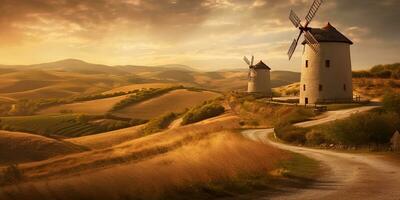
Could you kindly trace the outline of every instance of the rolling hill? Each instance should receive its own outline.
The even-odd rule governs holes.
[[[57,156],[64,155],[81,152],[86,148],[80,147],[82,146],[72,144],[72,143],[49,138],[42,136],[19,132],[0,131],[0,165],[12,164],[19,163],[37,161],[46,159]]]
[[[117,103],[124,99],[130,95],[120,95],[122,96],[118,96],[109,98],[93,100],[68,104],[57,105],[49,107],[39,111],[38,114],[58,114],[64,112],[68,112],[81,113],[95,115],[101,115],[106,113]]]
[[[10,98],[15,100],[22,99],[59,98],[66,98],[111,91],[125,90],[127,88],[131,88],[148,87],[140,84],[160,84],[151,86],[162,87],[161,84],[178,84],[189,86],[198,87],[223,91],[234,90],[245,90],[247,83],[247,70],[229,70],[210,72],[205,72],[199,71],[188,66],[182,65],[138,66],[131,65],[117,66],[112,66],[90,63],[75,59],[67,59],[60,61],[30,65],[0,65],[0,98]],[[299,81],[299,73],[280,71],[273,71],[271,74],[271,82],[274,87],[288,84]]]
[[[204,91],[192,91],[184,89],[175,90],[168,93],[152,99],[136,104],[127,107],[117,111],[113,114],[124,117],[144,119],[150,119],[157,116],[171,112],[176,112],[178,113],[183,111],[187,108],[190,108],[199,104],[207,100],[213,99],[220,96],[220,94],[214,92]]]

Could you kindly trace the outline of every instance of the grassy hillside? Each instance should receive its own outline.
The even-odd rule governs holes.
[[[13,164],[27,162],[37,161],[47,159],[56,156],[65,155],[75,153],[82,152],[85,148],[71,143],[36,135],[26,133],[18,132],[0,131],[0,165]]]
[[[91,135],[73,138],[67,139],[65,141],[71,142],[71,143],[82,146],[92,149],[100,149],[109,147],[120,144],[124,142],[136,139],[143,136],[143,125],[138,125],[140,126],[135,126],[117,130]]]
[[[258,100],[253,96],[245,94],[236,93],[232,92],[227,98],[230,106],[237,115],[241,117],[241,123],[242,127],[247,128],[273,127],[276,124],[282,123],[289,124],[298,122],[305,121],[315,116],[315,114],[312,109],[299,106],[295,106],[275,104],[268,103],[264,100]]]
[[[107,119],[103,116],[93,116],[78,114],[65,114],[61,115],[42,115],[32,116],[10,117],[0,117],[0,128],[4,130],[18,131],[38,134],[53,137],[75,137],[94,134],[117,129],[128,127],[135,124],[128,121],[117,120]]]
[[[318,167],[305,159],[282,151],[269,146],[246,139],[236,132],[222,130],[236,128],[240,119],[230,115],[215,121],[204,122],[166,131],[153,135],[133,140],[108,148],[100,149],[34,163],[20,164],[17,169],[23,171],[23,178],[16,187],[2,187],[1,199],[23,199],[28,196],[33,200],[39,199],[43,200],[61,197],[71,199],[78,199],[85,197],[92,199],[106,199],[115,200],[123,198],[130,199],[211,199],[225,197],[231,197],[256,191],[282,187],[285,183],[292,186],[297,183],[279,172],[283,170],[293,178],[299,174],[304,175],[302,171],[306,164],[309,171],[316,172]],[[125,187],[128,185],[135,185],[135,187]],[[34,178],[35,182],[28,182]],[[296,184],[306,184],[302,182]]]
[[[173,112],[179,113],[183,111],[187,108],[195,106],[203,102],[220,96],[220,94],[212,92],[206,91],[198,92],[200,91],[192,91],[185,89],[181,89],[179,90],[175,90],[168,93],[152,99],[124,108],[113,113],[116,115],[125,117],[145,119],[150,119],[154,117],[162,115],[166,113]]]
[[[65,104],[53,106],[50,107],[39,111],[38,114],[54,114],[67,113],[65,112],[72,113],[82,113],[95,115],[99,115],[107,113],[115,104],[128,97],[130,95],[123,95],[119,96],[108,98],[93,100],[73,103],[69,104]]]
[[[102,93],[105,94],[110,94],[118,92],[128,92],[134,90],[144,89],[155,88],[164,88],[178,86],[178,84],[170,83],[145,83],[143,84],[132,84],[115,88],[112,89]]]
[[[396,79],[371,78],[354,78],[353,81],[353,88],[355,93],[370,99],[382,99],[383,96],[386,92],[391,91],[396,92],[400,92],[400,80]]]

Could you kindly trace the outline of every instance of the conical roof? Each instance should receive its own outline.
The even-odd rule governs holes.
[[[271,70],[271,68],[266,65],[263,61],[260,61],[260,62],[253,66],[252,68],[255,69],[264,69]]]
[[[327,25],[321,28],[310,28],[310,31],[311,33],[315,38],[318,42],[335,42],[344,43],[353,44],[353,42],[341,33],[334,27],[329,23]],[[303,45],[307,42],[303,41],[302,43]]]

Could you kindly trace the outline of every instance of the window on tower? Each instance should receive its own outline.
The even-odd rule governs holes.
[[[305,62],[305,66],[307,69],[309,65],[309,61],[307,59]]]
[[[331,63],[330,64],[330,60],[326,60],[325,62],[325,66],[328,68],[329,68]]]
[[[323,86],[321,85],[319,85],[319,91],[322,91],[323,90]]]
[[[346,91],[347,87],[346,89],[346,84],[343,85],[343,90]]]
[[[303,91],[306,91],[306,85],[304,83],[303,87]]]

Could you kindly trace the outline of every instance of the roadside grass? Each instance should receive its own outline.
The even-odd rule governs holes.
[[[317,161],[308,157],[295,153],[291,153],[291,158],[287,160],[282,161],[278,164],[282,169],[282,174],[283,176],[291,179],[291,180],[295,180],[303,182],[303,181],[311,183],[314,180],[321,174],[320,164],[321,163]]]
[[[241,126],[245,128],[269,128],[274,127],[275,124],[280,123],[291,124],[300,122],[308,120],[316,115],[312,108],[307,108],[299,106],[294,106],[274,104],[258,100],[251,96],[247,96],[233,93],[228,97],[228,102],[233,111],[242,118]]]
[[[365,106],[365,104],[353,103],[345,103],[341,104],[328,104],[323,106],[326,106],[328,111],[333,111],[347,109],[354,108],[358,107]]]

